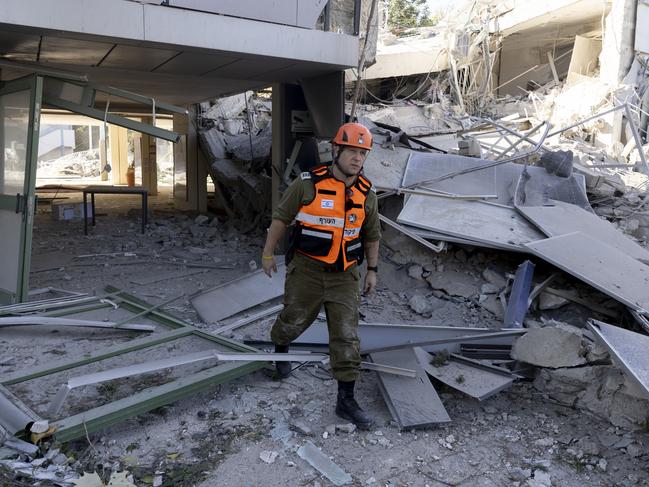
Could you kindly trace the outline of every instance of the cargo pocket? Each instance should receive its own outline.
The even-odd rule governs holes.
[[[349,262],[357,261],[358,263],[362,263],[364,253],[363,252],[362,240],[360,238],[356,238],[345,243],[345,252],[346,260]]]
[[[327,256],[331,250],[333,242],[333,232],[320,230],[313,230],[305,228],[300,228],[297,246],[298,250],[312,256]]]

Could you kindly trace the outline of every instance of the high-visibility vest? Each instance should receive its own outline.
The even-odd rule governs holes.
[[[361,239],[361,230],[365,217],[365,202],[372,185],[368,179],[360,174],[352,186],[347,188],[345,183],[335,178],[327,166],[320,166],[311,171],[310,176],[314,183],[315,195],[313,201],[300,207],[296,218],[297,223],[295,247],[296,251],[318,261],[332,265],[337,262],[342,253],[343,270],[346,270],[355,263],[362,261],[364,251]]]

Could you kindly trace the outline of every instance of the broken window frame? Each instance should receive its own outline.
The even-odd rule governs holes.
[[[15,195],[0,194],[0,211],[14,211],[22,214],[22,220],[19,231],[20,235],[19,255],[15,256],[18,263],[16,274],[17,280],[15,290],[7,289],[0,289],[0,304],[11,304],[24,301],[28,298],[33,219],[35,208],[35,184],[39,136],[41,102],[42,104],[43,78],[36,75],[30,75],[10,81],[0,83],[0,96],[22,91],[30,91],[29,116],[27,127],[27,142],[24,171],[24,182],[22,192]],[[2,165],[0,169],[4,175],[4,149],[5,139],[2,135]],[[13,230],[5,227],[4,232],[10,232]],[[11,255],[6,257],[11,259]]]
[[[78,438],[133,416],[152,410],[201,391],[211,386],[225,382],[255,371],[265,366],[264,362],[259,361],[245,362],[225,362],[208,369],[177,379],[165,384],[148,388],[128,397],[111,402],[71,416],[49,422],[55,429],[54,438],[63,442]],[[92,354],[75,360],[67,360],[28,372],[20,371],[4,378],[0,383],[0,394],[8,386],[24,382],[139,350],[186,337],[197,337],[225,347],[227,352],[258,353],[257,349],[232,340],[197,329],[159,309],[152,309],[146,302],[109,285],[105,292],[115,294],[121,301],[121,308],[137,315],[148,309],[147,318],[172,330],[152,336],[131,340],[125,343],[99,350]],[[15,407],[23,411],[35,421],[42,418],[9,392],[10,400]],[[0,424],[9,412],[5,410],[0,410]],[[80,308],[71,308],[67,310],[56,310],[60,313],[67,311],[78,313]],[[101,303],[101,307],[110,305]]]

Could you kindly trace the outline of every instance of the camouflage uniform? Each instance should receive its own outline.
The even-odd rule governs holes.
[[[273,325],[271,332],[271,340],[277,345],[288,345],[311,325],[324,305],[328,325],[331,366],[335,379],[346,382],[358,380],[361,359],[358,332],[358,309],[360,301],[360,272],[356,264],[345,271],[332,271],[330,266],[300,254],[296,254],[288,266],[285,283],[284,308]],[[273,214],[273,218],[288,224],[295,218],[301,206],[313,200],[314,194],[313,183],[309,180],[297,179],[289,188]],[[366,241],[377,241],[381,238],[378,216],[378,203],[374,192],[369,192],[365,205],[366,217],[361,230]]]

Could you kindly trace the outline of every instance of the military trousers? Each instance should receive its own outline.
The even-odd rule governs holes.
[[[342,381],[354,381],[358,379],[360,371],[360,344],[358,336],[358,322],[360,295],[360,272],[356,265],[346,271],[336,272],[329,272],[318,262],[296,253],[286,270],[284,308],[276,320],[271,330],[271,339],[274,344],[287,346],[300,335],[313,323],[323,306],[326,314],[329,338],[329,347],[331,366],[335,379]]]

